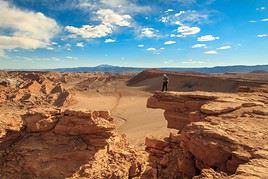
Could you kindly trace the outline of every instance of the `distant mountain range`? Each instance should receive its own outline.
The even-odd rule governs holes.
[[[156,68],[158,69],[168,71],[173,71],[186,72],[184,71],[190,72],[211,73],[225,73],[246,72],[254,72],[258,73],[263,72],[267,72],[268,74],[268,65],[264,65],[248,66],[238,65],[240,66],[223,66],[213,67],[193,68],[168,68],[170,67]],[[94,67],[87,67],[67,68],[59,68],[47,70],[44,71],[68,72],[111,72],[115,73],[136,72],[140,72],[147,69],[151,69],[149,68],[128,67],[113,66],[111,65],[103,64],[105,65],[101,65]]]

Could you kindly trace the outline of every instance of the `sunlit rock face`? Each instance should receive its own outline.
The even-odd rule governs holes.
[[[113,120],[108,111],[95,111],[91,112],[75,111],[68,110],[64,111],[53,109],[36,108],[24,114],[16,116],[17,124],[13,124],[18,128],[3,128],[0,143],[0,178],[79,178],[83,177],[88,178],[127,178],[141,175],[144,159],[144,155],[137,152],[129,145],[125,137],[116,133]]]
[[[167,127],[179,130],[177,134],[171,135],[163,140],[151,139],[146,139],[145,143],[150,156],[150,164],[151,168],[147,170],[148,175],[156,175],[160,177],[168,176],[172,178],[176,178],[185,177],[189,178],[193,177],[200,178],[226,178],[240,178],[247,177],[268,178],[267,170],[268,152],[267,144],[268,140],[268,125],[267,127],[268,115],[267,111],[268,103],[268,94],[262,89],[262,91],[233,93],[195,92],[156,92],[153,96],[148,99],[147,107],[164,109],[164,115],[167,122]]]

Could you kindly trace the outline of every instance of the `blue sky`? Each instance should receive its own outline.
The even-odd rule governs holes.
[[[91,66],[102,64],[143,67],[204,67],[234,65],[247,65],[268,64],[268,0],[38,0],[10,0],[6,1],[0,0],[0,57],[1,69],[22,69]]]

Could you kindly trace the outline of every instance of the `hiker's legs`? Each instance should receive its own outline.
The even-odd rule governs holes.
[[[163,82],[162,89],[162,91],[167,91],[167,85],[168,83],[167,82]]]
[[[165,83],[165,86],[167,92],[168,90],[168,83]]]

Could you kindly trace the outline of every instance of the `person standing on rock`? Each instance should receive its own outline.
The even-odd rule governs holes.
[[[163,76],[163,77],[162,91],[167,91],[168,89],[169,78],[168,77],[165,73]]]

